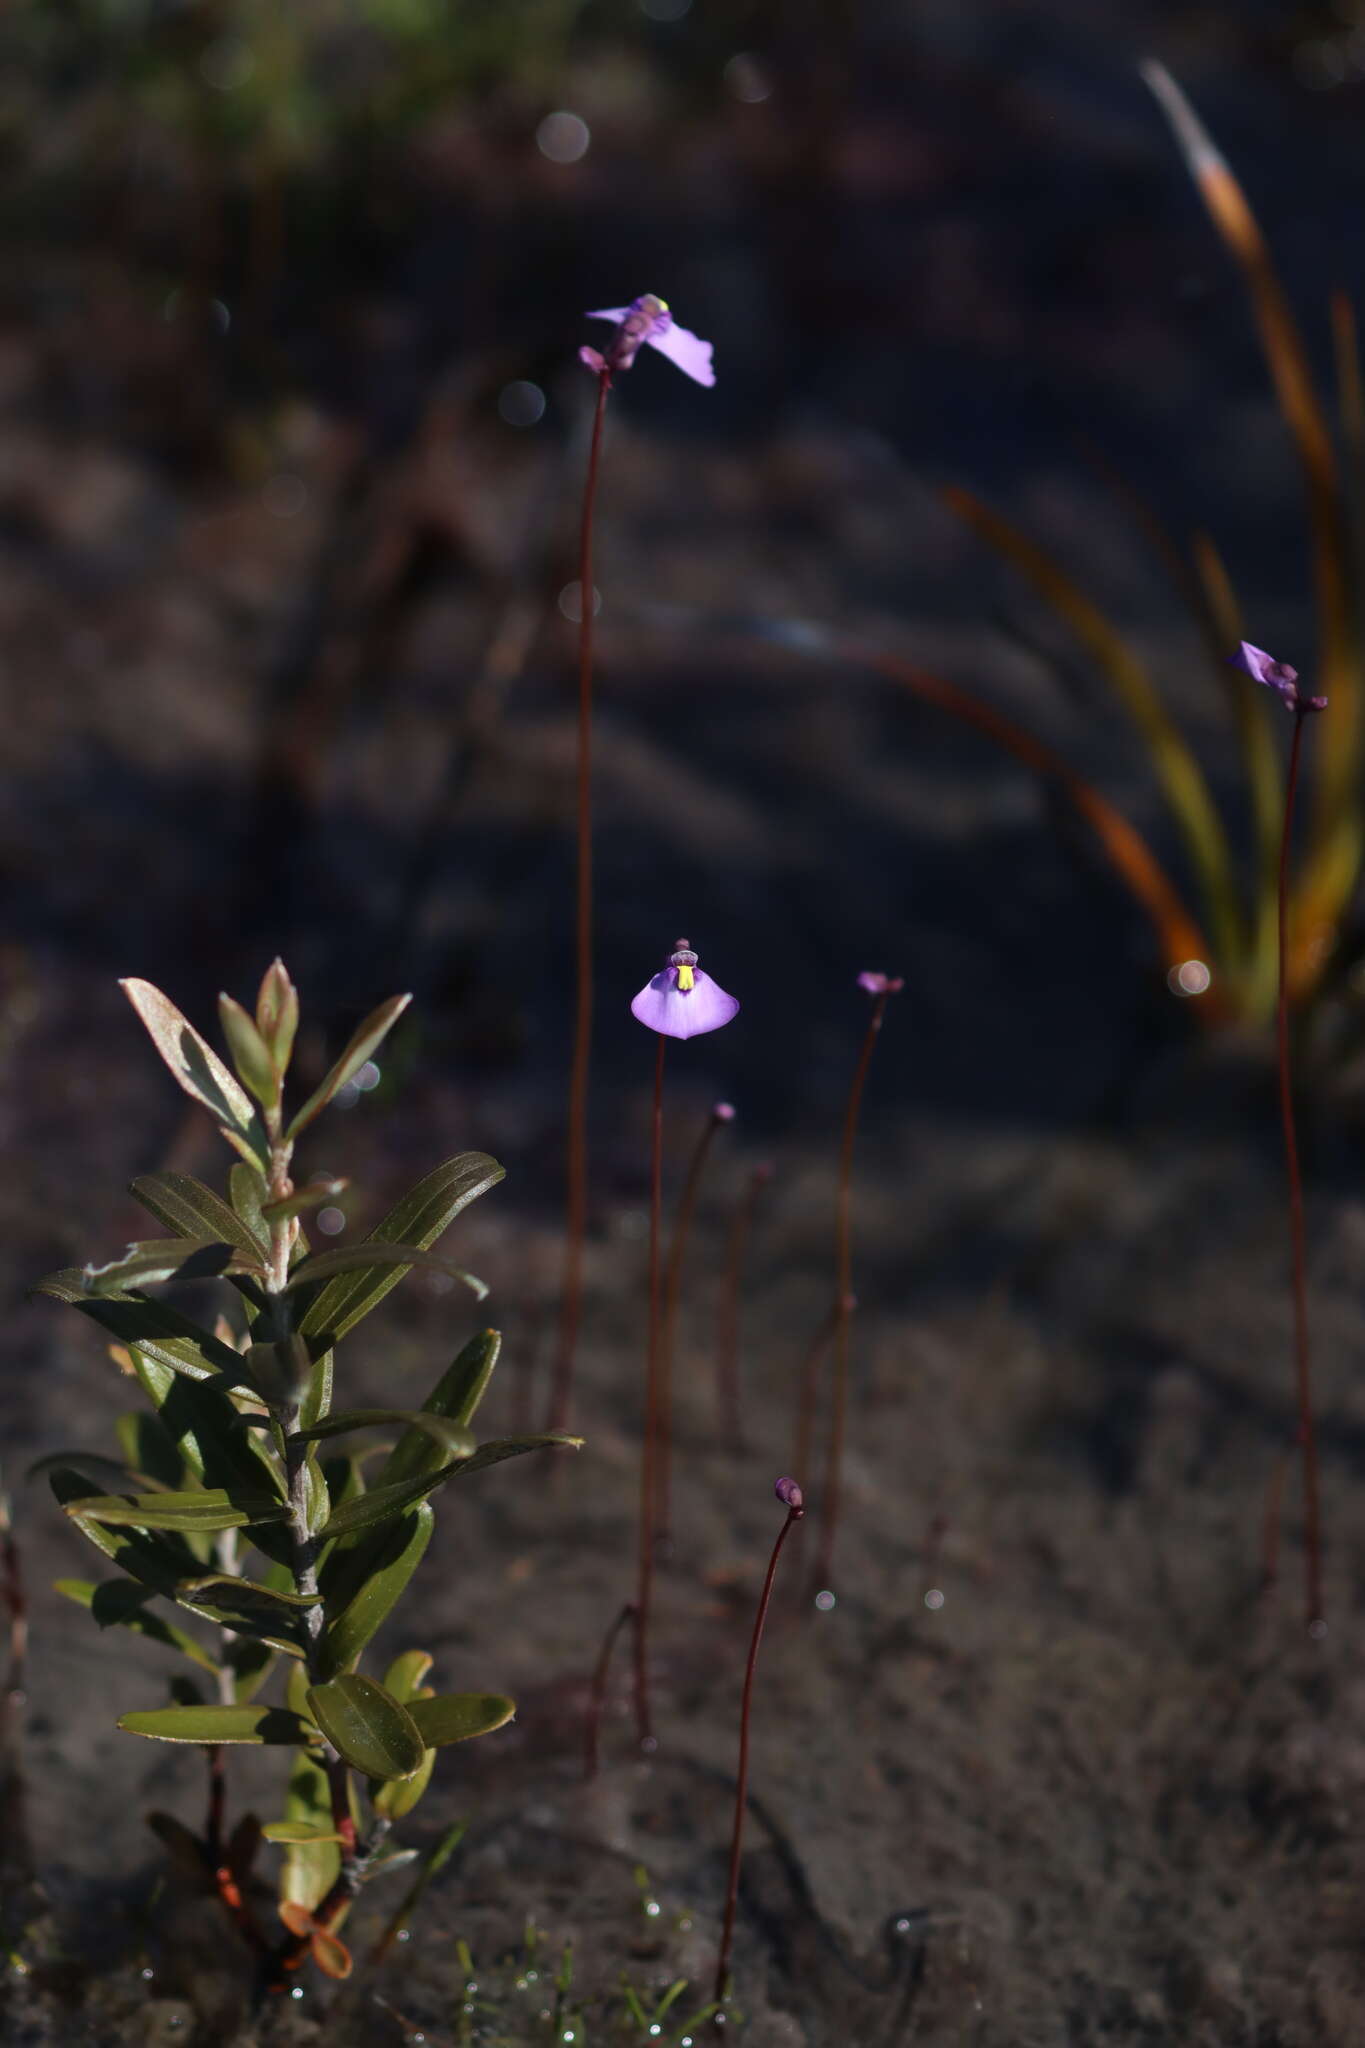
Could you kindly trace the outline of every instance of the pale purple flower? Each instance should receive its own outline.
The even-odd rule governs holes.
[[[1259,683],[1273,690],[1289,709],[1299,712],[1326,709],[1326,697],[1307,696],[1298,686],[1298,673],[1291,665],[1279,661],[1264,650],[1242,640],[1232,662]]]
[[[735,1119],[736,1111],[733,1105],[725,1101],[718,1101],[712,1106],[712,1119],[718,1123],[730,1123]]]
[[[666,302],[653,294],[643,294],[625,307],[588,312],[584,317],[611,321],[617,324],[617,332],[601,352],[586,345],[579,350],[580,360],[596,373],[623,371],[633,366],[640,347],[646,343],[660,352],[693,380],[706,387],[714,386],[713,345],[676,323]]]
[[[883,973],[871,972],[863,972],[857,976],[857,985],[866,992],[875,996],[883,996],[902,991],[904,987],[904,979],[897,977],[890,977]]]
[[[664,970],[652,978],[631,1003],[632,1013],[644,1026],[665,1036],[686,1039],[728,1025],[741,1006],[697,966],[697,956],[685,939],[678,940]]]
[[[776,1481],[774,1490],[777,1499],[795,1514],[800,1515],[804,1510],[803,1490],[797,1481],[789,1476],[783,1476]]]

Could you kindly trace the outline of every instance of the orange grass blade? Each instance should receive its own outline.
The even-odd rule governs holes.
[[[737,632],[733,620],[720,629],[726,639],[738,637],[747,651],[760,641],[807,656],[833,658],[887,676],[925,702],[983,735],[1039,776],[1056,785],[1090,827],[1104,853],[1151,922],[1168,973],[1189,961],[1211,962],[1208,940],[1138,830],[1096,789],[1078,774],[1049,746],[961,686],[949,682],[905,658],[836,633],[810,620],[766,617]],[[1198,1007],[1206,1023],[1224,1023],[1235,1011],[1235,1000],[1216,972]],[[670,610],[670,624],[676,632],[681,614]]]
[[[1283,802],[1282,769],[1272,727],[1273,708],[1268,694],[1230,664],[1227,653],[1246,637],[1241,609],[1224,561],[1211,536],[1197,532],[1191,544],[1194,572],[1201,598],[1201,614],[1212,657],[1232,685],[1230,696],[1250,797],[1254,833],[1255,881],[1251,947],[1247,970],[1247,1007],[1255,1017],[1268,1019],[1274,1010],[1277,974],[1277,866]]]
[[[1320,634],[1319,666],[1312,686],[1331,700],[1330,744],[1318,748],[1309,855],[1295,920],[1296,979],[1311,979],[1326,955],[1359,873],[1363,843],[1360,792],[1363,728],[1359,646],[1350,590],[1350,561],[1340,484],[1329,425],[1317,395],[1305,347],[1258,224],[1235,177],[1175,80],[1161,64],[1149,60],[1140,68],[1163,110],[1214,226],[1242,270],[1281,412],[1298,452],[1308,498]]]
[[[999,553],[1019,568],[1102,668],[1149,749],[1156,774],[1186,844],[1201,888],[1222,972],[1232,977],[1238,972],[1245,949],[1243,925],[1227,837],[1201,767],[1156,690],[1146,670],[1116,628],[1053,559],[1006,519],[962,488],[952,488],[943,493],[948,506]]]

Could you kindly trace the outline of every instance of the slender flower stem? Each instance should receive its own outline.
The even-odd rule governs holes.
[[[591,1781],[597,1774],[599,1766],[600,1728],[604,1707],[607,1679],[615,1643],[623,1626],[637,1615],[633,1603],[626,1602],[622,1607],[607,1630],[592,1676],[589,1705],[585,1726],[584,1765],[584,1781]]]
[[[577,760],[576,991],[574,1037],[570,1075],[566,1199],[566,1241],[560,1325],[549,1418],[551,1429],[566,1428],[570,1412],[575,1356],[581,1318],[583,1249],[587,1203],[587,1110],[593,1015],[592,951],[593,937],[592,813],[591,808],[594,580],[593,569],[593,523],[606,404],[612,381],[611,369],[604,366],[599,375],[580,530],[580,607]]]
[[[1276,1016],[1279,1100],[1288,1182],[1295,1340],[1295,1372],[1298,1418],[1298,1442],[1302,1450],[1305,1527],[1305,1569],[1306,1621],[1311,1634],[1323,1631],[1322,1554],[1318,1456],[1312,1402],[1306,1271],[1306,1243],[1303,1194],[1293,1105],[1290,1058],[1288,964],[1289,859],[1307,705],[1297,701],[1294,707],[1295,722],[1288,771],[1278,873],[1278,980]]]
[[[754,1621],[747,1661],[741,1708],[740,1735],[735,1807],[730,1850],[725,1908],[714,1989],[715,2002],[722,2005],[727,1992],[738,1889],[744,1823],[747,1806],[751,1707],[758,1655],[781,1551],[792,1526],[805,1514],[798,1486],[773,1546]]]
[[[846,1106],[840,1157],[836,1215],[836,1280],[834,1309],[835,1369],[832,1418],[821,1511],[821,1523],[816,1575],[823,1586],[829,1584],[842,1497],[842,1473],[846,1430],[852,1312],[852,1163],[861,1101],[874,1048],[881,1029],[889,992],[876,995]]]
[[[648,1637],[653,1577],[653,1529],[655,1466],[658,1438],[660,1337],[661,1333],[660,1243],[662,1176],[662,1098],[666,1037],[659,1032],[655,1067],[651,1163],[651,1204],[649,1250],[649,1312],[647,1350],[645,1427],[641,1469],[638,1580],[634,1636],[635,1709],[638,1741],[645,1747],[653,1747],[648,1674]]]
[[[772,1178],[772,1166],[764,1165],[755,1169],[735,1210],[729,1231],[718,1318],[716,1364],[717,1429],[722,1439],[736,1448],[742,1444],[739,1356],[741,1292],[745,1260],[758,1201]],[[799,1462],[794,1469],[806,1469]]]
[[[666,1547],[671,1536],[671,1482],[673,1394],[673,1366],[684,1261],[704,1165],[715,1131],[733,1115],[727,1104],[724,1115],[712,1110],[694,1148],[677,1208],[665,1275],[663,1324],[660,1354],[659,1422],[655,1484],[655,1540]]]

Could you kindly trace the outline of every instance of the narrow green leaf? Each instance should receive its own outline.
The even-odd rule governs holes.
[[[178,1375],[137,1347],[132,1353],[136,1375],[156,1408],[158,1419],[191,1471],[211,1487],[221,1487],[232,1493],[270,1493],[284,1499],[284,1479],[264,1449],[248,1438],[241,1426],[241,1413],[216,1379],[194,1381]],[[265,1535],[265,1548],[274,1541]]]
[[[283,1076],[288,1070],[299,1018],[299,1000],[294,986],[282,961],[277,957],[262,979],[256,1003],[256,1024],[279,1074]]]
[[[550,1432],[523,1437],[485,1440],[462,1467],[456,1467],[456,1472],[470,1473],[540,1449],[564,1448],[581,1449],[585,1443],[583,1438],[562,1432]]]
[[[238,1077],[260,1104],[270,1107],[279,1101],[280,1079],[267,1046],[254,1021],[242,1006],[226,993],[220,993],[218,999],[220,1022]]]
[[[402,1244],[386,1244],[366,1240],[351,1246],[341,1246],[312,1255],[290,1273],[289,1290],[327,1280],[338,1275],[380,1268],[401,1268],[400,1277],[414,1266],[435,1270],[462,1281],[482,1300],[488,1292],[486,1284],[463,1269],[417,1246]]]
[[[226,1647],[225,1660],[232,1673],[234,1702],[244,1704],[252,1699],[272,1672],[278,1660],[278,1651],[266,1641],[244,1635],[236,1635]],[[292,1668],[303,1669],[301,1662]]]
[[[287,1219],[305,1213],[334,1200],[348,1188],[350,1183],[347,1177],[316,1179],[286,1197],[265,1204],[262,1212],[267,1222]]]
[[[183,1535],[105,1523],[79,1513],[80,1506],[93,1497],[88,1483],[77,1474],[64,1469],[51,1474],[50,1483],[55,1496],[71,1516],[75,1527],[90,1543],[138,1583],[174,1601],[200,1617],[256,1637],[295,1660],[301,1657],[297,1623],[281,1629],[278,1607],[268,1616],[229,1611],[215,1603],[212,1593],[186,1597],[180,1588],[203,1573],[203,1565]]]
[[[268,1163],[268,1140],[249,1097],[217,1055],[164,993],[146,981],[130,977],[120,982],[179,1086],[212,1113],[225,1137],[264,1171]]]
[[[343,1840],[341,1836],[321,1823],[291,1820],[263,1824],[262,1835],[266,1840],[278,1844],[293,1845],[312,1842],[339,1843]]]
[[[475,1439],[469,1431],[440,1415],[413,1410],[374,1408],[336,1412],[321,1422],[298,1432],[304,1440],[317,1440],[359,1429],[398,1423],[409,1425],[436,1445],[437,1454],[433,1462],[439,1464],[455,1457],[472,1455],[476,1448]]]
[[[287,1709],[251,1703],[244,1705],[209,1704],[194,1706],[179,1706],[126,1713],[118,1718],[117,1726],[127,1732],[170,1742],[225,1744],[300,1744],[309,1734],[308,1725]]]
[[[33,1462],[26,1470],[25,1477],[29,1481],[45,1476],[58,1469],[66,1469],[90,1480],[93,1485],[111,1490],[126,1487],[132,1475],[128,1467],[100,1453],[71,1449],[47,1454]]]
[[[465,1345],[422,1405],[423,1414],[445,1417],[463,1429],[470,1427],[500,1353],[501,1335],[496,1329],[481,1331]],[[434,1469],[444,1461],[439,1444],[427,1427],[409,1427],[395,1445],[379,1475],[379,1484],[393,1483]]]
[[[417,1771],[408,1779],[370,1780],[369,1790],[372,1806],[379,1816],[391,1822],[404,1818],[415,1809],[428,1789],[436,1760],[436,1748],[428,1746],[424,1749],[422,1762]],[[431,1688],[420,1689],[413,1697],[418,1699],[430,1696]],[[412,1700],[403,1703],[411,1707]]]
[[[149,1482],[175,1490],[184,1489],[188,1475],[185,1462],[170,1435],[158,1416],[141,1410],[126,1411],[116,1419],[115,1430],[127,1464],[131,1470],[145,1474]],[[137,1491],[149,1490],[148,1486],[139,1484]],[[116,1483],[105,1490],[119,1490]]]
[[[357,1673],[346,1673],[310,1689],[307,1702],[320,1728],[341,1756],[367,1776],[382,1779],[411,1777],[422,1764],[424,1746],[407,1710],[377,1683]]]
[[[174,1238],[130,1243],[121,1257],[102,1266],[89,1265],[82,1269],[86,1293],[97,1296],[122,1295],[144,1286],[178,1279],[215,1278],[231,1272],[261,1272],[258,1253],[246,1261],[232,1244],[213,1239]]]
[[[287,1844],[279,1878],[279,1895],[282,1903],[295,1903],[312,1912],[328,1893],[340,1870],[340,1853],[338,1845],[322,1840]],[[312,1752],[302,1748],[292,1761],[285,1807],[285,1820],[316,1827],[323,1836],[333,1825],[329,1782],[324,1769]]]
[[[146,1603],[155,1596],[150,1588],[125,1580],[96,1582],[62,1579],[55,1582],[55,1591],[91,1612],[100,1627],[123,1626],[146,1639],[176,1650],[210,1673],[217,1674],[218,1663],[194,1637],[147,1608]]]
[[[504,1169],[488,1155],[470,1152],[448,1159],[401,1199],[370,1235],[368,1243],[409,1244],[427,1251],[464,1207],[504,1177]],[[300,1317],[299,1328],[316,1345],[320,1338],[330,1345],[347,1332],[395,1286],[408,1268],[403,1266],[339,1275],[326,1284]]]
[[[318,1088],[290,1122],[285,1137],[292,1141],[307,1126],[373,1053],[412,999],[409,993],[389,999],[373,1011],[360,1025],[342,1054]]]
[[[67,1513],[104,1524],[173,1531],[212,1531],[248,1526],[257,1521],[283,1521],[288,1514],[285,1503],[265,1495],[231,1495],[223,1488],[207,1488],[179,1493],[161,1492],[139,1495],[94,1496],[69,1503]]]
[[[65,1268],[46,1276],[32,1291],[72,1305],[91,1318],[116,1341],[139,1351],[175,1372],[200,1381],[222,1372],[225,1385],[246,1385],[241,1355],[173,1308],[138,1293],[89,1296],[82,1268]]]
[[[190,1175],[176,1172],[163,1172],[137,1176],[130,1185],[130,1192],[160,1221],[179,1238],[226,1242],[234,1247],[257,1266],[267,1255],[266,1239],[254,1231],[238,1212],[206,1185]],[[240,1162],[231,1172],[255,1180],[252,1170]]]
[[[505,1725],[515,1716],[515,1702],[509,1697],[493,1694],[463,1693],[420,1698],[409,1704],[408,1711],[425,1745],[434,1748],[446,1746],[491,1732]]]
[[[429,1543],[434,1523],[433,1510],[424,1502],[376,1530],[364,1542],[332,1554],[323,1569],[322,1580],[328,1624],[319,1652],[319,1671],[328,1678],[343,1671],[360,1656],[406,1588]]]
[[[316,1604],[310,1596],[242,1577],[234,1573],[211,1572],[183,1582],[178,1589],[181,1596],[190,1602],[201,1596],[211,1597],[219,1605],[231,1605],[224,1592],[254,1605],[260,1603],[297,1609],[307,1609]]]
[[[333,1389],[334,1354],[330,1347],[315,1359],[309,1378],[308,1388],[299,1410],[300,1426],[310,1429],[326,1417],[330,1411]]]
[[[472,1457],[395,1484],[376,1486],[359,1499],[348,1503],[331,1516],[319,1535],[325,1541],[345,1536],[358,1530],[378,1525],[430,1494],[451,1478],[541,1448],[582,1448],[583,1439],[556,1432],[523,1439],[492,1440],[480,1446]]]
[[[269,1245],[270,1231],[263,1207],[268,1190],[265,1176],[254,1167],[240,1159],[229,1171],[229,1188],[233,1212],[250,1235],[263,1246]]]
[[[428,1651],[414,1649],[402,1653],[392,1661],[385,1674],[383,1682],[386,1689],[403,1704],[407,1704],[423,1686],[434,1660]]]

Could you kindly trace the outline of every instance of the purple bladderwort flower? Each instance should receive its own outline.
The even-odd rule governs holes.
[[[862,972],[857,977],[857,985],[870,995],[881,996],[901,992],[904,987],[904,979],[899,977],[889,977],[883,973],[871,972]]]
[[[1326,709],[1327,697],[1308,695],[1299,688],[1298,672],[1290,665],[1279,661],[1265,651],[1243,641],[1231,662],[1259,683],[1273,690],[1289,709],[1300,713]]]
[[[665,968],[650,980],[631,1003],[632,1014],[646,1027],[662,1035],[684,1040],[722,1027],[732,1020],[740,1008],[739,1001],[725,992],[697,966],[698,957],[685,939],[678,940]]]
[[[640,347],[646,343],[660,352],[693,380],[706,387],[714,386],[713,345],[676,323],[666,302],[654,294],[642,294],[625,307],[587,312],[585,317],[615,322],[618,330],[602,351],[586,346],[579,349],[580,360],[596,373],[625,371],[633,366]]]
[[[735,1121],[736,1111],[733,1105],[724,1101],[719,1101],[713,1105],[711,1114],[714,1121],[718,1123],[729,1123]]]

